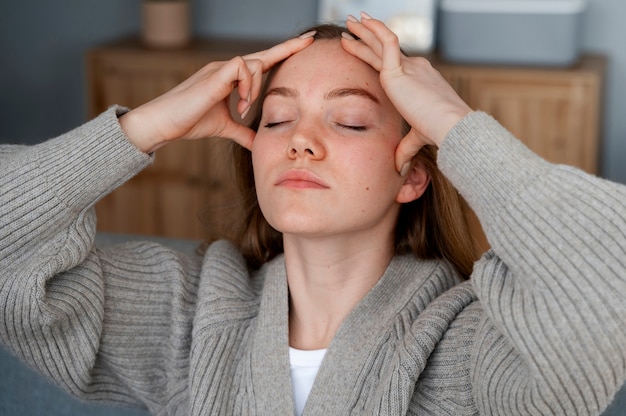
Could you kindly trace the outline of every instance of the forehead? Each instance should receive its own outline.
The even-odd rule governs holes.
[[[277,71],[271,81],[270,87],[285,86],[301,89],[307,86],[311,88],[318,88],[342,86],[367,88],[375,92],[384,94],[379,79],[379,73],[363,61],[347,53],[341,46],[339,39],[317,40],[310,46],[288,58]]]

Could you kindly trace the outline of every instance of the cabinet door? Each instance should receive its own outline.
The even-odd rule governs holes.
[[[599,88],[598,83],[586,76],[568,72],[545,71],[493,70],[484,69],[466,73],[455,71],[443,73],[472,108],[489,113],[537,154],[552,162],[576,166],[592,173],[597,173]]]
[[[205,235],[199,216],[207,202],[205,186],[206,182],[203,178],[202,156],[207,153],[207,146],[201,141],[175,143],[168,145],[167,152],[158,152],[154,164],[108,195],[96,205],[98,220],[98,230],[103,231],[135,234],[156,235],[183,238],[203,239]]]
[[[237,188],[235,177],[235,170],[231,154],[231,147],[236,145],[228,139],[212,138],[205,141],[206,150],[204,159],[206,180],[202,184],[204,195],[202,210],[200,212],[200,219],[205,230],[212,237],[218,236],[220,237],[231,236],[235,225],[242,218],[244,202]]]
[[[579,167],[591,173],[597,173],[597,140],[593,112],[597,106],[589,105],[595,101],[589,86],[574,80],[563,79],[561,82],[548,84],[539,82],[507,85],[492,81],[486,86],[478,80],[473,87],[473,93],[470,100],[475,106],[492,114],[515,135],[525,142],[532,150],[550,161]]]
[[[172,237],[202,239],[206,235],[198,218],[207,202],[206,188],[207,180],[206,156],[210,149],[204,141],[180,141],[158,150],[153,164],[97,204],[98,226],[99,231],[159,235]],[[134,58],[125,56],[120,58],[109,57],[96,63],[93,90],[96,113],[115,103],[131,107],[136,107],[165,92],[184,80],[199,68],[202,64],[183,60],[174,61],[146,59],[142,57]]]
[[[133,54],[128,53],[120,54],[103,52],[99,54],[94,52],[88,61],[91,80],[91,96],[92,116],[98,113],[112,104],[124,105],[132,108],[140,105],[159,95],[164,93],[187,78],[202,66],[202,61],[178,59],[167,59],[140,52]]]

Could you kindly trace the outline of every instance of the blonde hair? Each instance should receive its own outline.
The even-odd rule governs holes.
[[[437,151],[434,146],[425,146],[414,158],[413,162],[421,164],[430,174],[430,183],[424,194],[417,200],[402,205],[395,230],[394,253],[399,254],[413,253],[417,258],[428,259],[444,259],[450,262],[464,278],[469,276],[477,256],[477,250],[470,232],[466,214],[467,210],[465,202],[452,185],[439,170],[436,163]],[[270,226],[262,214],[257,198],[250,151],[232,142],[231,146],[237,182],[243,205],[243,214],[230,237],[238,247],[251,268],[257,268],[284,251],[282,234]],[[336,25],[324,24],[306,30],[316,30],[315,39],[340,39],[343,32],[349,33],[347,29]],[[250,127],[255,130],[259,128],[262,103],[259,104],[256,116]],[[275,72],[278,65],[269,73],[261,97],[262,97]],[[408,132],[409,126],[405,124],[404,133]]]

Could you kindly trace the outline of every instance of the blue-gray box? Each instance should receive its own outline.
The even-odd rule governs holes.
[[[439,44],[441,54],[445,59],[458,62],[473,63],[568,66],[576,62],[580,55],[581,36],[583,16],[587,6],[587,0],[441,0],[440,7]]]

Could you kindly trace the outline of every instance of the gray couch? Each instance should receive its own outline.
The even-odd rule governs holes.
[[[140,409],[132,409],[94,403],[88,403],[80,401],[70,396],[64,391],[25,366],[4,349],[0,348],[0,416],[76,416],[80,415],[99,416],[149,416],[147,411]],[[191,254],[195,252],[198,242],[194,241],[149,237],[151,239],[181,251]],[[626,416],[626,384],[618,394],[611,406],[604,412],[602,416]],[[125,241],[145,239],[147,237],[110,234],[99,234],[96,241],[100,245],[107,245]]]

